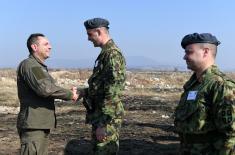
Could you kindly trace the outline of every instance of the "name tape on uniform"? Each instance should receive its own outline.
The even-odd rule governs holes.
[[[195,100],[197,95],[198,91],[189,91],[187,98],[187,100]]]

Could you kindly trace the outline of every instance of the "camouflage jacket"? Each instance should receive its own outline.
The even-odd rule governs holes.
[[[175,124],[176,130],[180,135],[189,134],[206,134],[210,132],[218,133],[222,134],[229,139],[229,137],[235,137],[235,121],[234,123],[235,115],[235,103],[234,105],[235,97],[235,82],[229,78],[219,71],[217,67],[213,65],[209,68],[203,73],[201,78],[201,82],[198,81],[195,74],[193,74],[188,82],[184,86],[184,92],[182,95],[178,105],[175,111]],[[234,141],[229,141],[232,142],[234,145]]]
[[[20,64],[17,71],[17,79],[18,97],[20,101],[20,111],[18,115],[17,126],[19,128],[25,128],[48,129],[52,128],[56,126],[56,121],[55,112],[54,99],[56,98],[66,100],[70,100],[72,97],[72,92],[55,85],[55,80],[48,74],[47,66],[40,62],[37,58],[31,55],[27,59],[23,60]]]
[[[102,48],[101,52],[96,60],[94,69],[92,74],[88,81],[89,87],[87,91],[85,100],[91,105],[91,110],[92,111],[88,112],[87,119],[88,123],[95,125],[100,126],[104,125],[110,122],[116,118],[121,118],[124,113],[124,109],[122,103],[120,99],[121,92],[124,88],[124,84],[126,76],[125,71],[125,60],[121,53],[120,49],[114,44],[113,40],[109,40]]]

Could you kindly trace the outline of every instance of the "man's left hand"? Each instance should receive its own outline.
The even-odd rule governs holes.
[[[96,136],[97,140],[103,142],[101,141],[105,141],[107,137],[105,136],[107,136],[106,132],[106,128],[104,127],[98,127],[96,130]]]

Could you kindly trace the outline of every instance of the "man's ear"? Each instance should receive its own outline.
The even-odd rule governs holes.
[[[97,31],[99,37],[101,33],[101,29],[99,27],[97,30]]]
[[[32,44],[31,47],[33,51],[36,51],[37,49],[37,45],[36,44]]]
[[[204,48],[203,51],[204,51],[203,56],[205,57],[209,55],[210,49],[208,48]]]

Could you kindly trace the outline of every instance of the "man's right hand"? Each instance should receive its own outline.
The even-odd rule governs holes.
[[[72,90],[71,88],[73,95],[72,100],[75,101],[77,101],[78,97],[79,97],[77,93],[77,87],[72,87]]]

